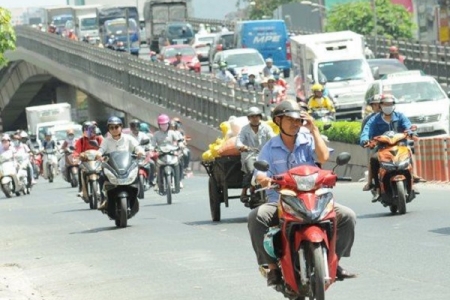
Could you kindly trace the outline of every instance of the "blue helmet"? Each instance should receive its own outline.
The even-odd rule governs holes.
[[[120,125],[122,126],[123,124],[121,119],[115,116],[113,116],[109,118],[107,122],[107,126],[112,125]]]
[[[150,131],[148,124],[145,123],[141,123],[140,126],[139,130],[145,133],[149,133]]]

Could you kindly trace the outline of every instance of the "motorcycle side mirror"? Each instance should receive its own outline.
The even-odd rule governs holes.
[[[259,170],[260,171],[264,171],[264,172],[269,170],[269,166],[268,162],[264,161],[256,161],[254,164],[255,169]]]
[[[70,151],[71,150],[75,150],[75,147],[73,146],[69,146]]]
[[[97,141],[95,140],[89,140],[89,144],[92,146],[97,147],[99,147],[99,145]]]
[[[336,164],[339,166],[347,165],[351,158],[351,154],[347,152],[343,152],[339,154],[336,159]]]
[[[140,141],[140,145],[143,146],[150,144],[150,139],[144,139]]]

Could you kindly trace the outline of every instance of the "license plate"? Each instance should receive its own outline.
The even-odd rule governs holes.
[[[434,127],[432,126],[421,126],[423,127],[418,127],[417,129],[418,133],[423,133],[430,132],[434,131]]]

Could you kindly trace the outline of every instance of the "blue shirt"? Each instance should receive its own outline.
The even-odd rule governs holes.
[[[274,137],[267,142],[262,149],[258,157],[258,160],[269,162],[269,169],[267,172],[263,172],[255,170],[256,174],[267,174],[268,176],[279,175],[294,167],[301,165],[308,165],[315,166],[315,153],[314,151],[315,147],[313,138],[311,134],[299,132],[296,139],[294,150],[291,154],[290,150],[284,145],[280,135]],[[267,190],[268,202],[277,202],[279,198],[279,194],[273,190]]]
[[[402,113],[393,111],[392,115],[391,120],[388,124],[382,117],[383,113],[378,113],[372,116],[367,122],[364,127],[360,136],[360,144],[363,145],[363,141],[368,141],[372,139],[377,136],[381,135],[387,131],[403,132],[411,129],[411,123],[407,117]]]

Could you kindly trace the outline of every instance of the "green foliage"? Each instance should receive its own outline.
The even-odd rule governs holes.
[[[0,7],[0,67],[6,64],[6,60],[3,55],[4,52],[8,50],[15,50],[15,45],[16,39],[14,31],[11,24],[11,15],[9,11],[4,8]]]
[[[359,139],[361,128],[361,122],[353,121],[354,122],[346,121],[339,121],[333,122],[331,127],[324,131],[324,126],[323,122],[316,121],[315,122],[319,129],[321,133],[327,136],[330,141],[342,142],[352,144],[359,144]]]
[[[295,0],[237,0],[236,5],[238,8],[241,4],[248,5],[249,13],[249,19],[253,20],[257,20],[261,19],[265,16],[272,18],[274,10],[278,8],[278,6],[292,2],[295,2]],[[251,1],[255,2],[255,6],[250,6]]]
[[[374,27],[374,11],[370,2],[352,2],[333,6],[327,15],[327,22],[326,31],[330,32],[337,31],[350,30],[363,35],[372,35]],[[415,26],[412,20],[412,15],[401,5],[392,4],[390,0],[375,0],[377,17],[376,35],[378,35],[396,39],[401,38],[412,38]]]

